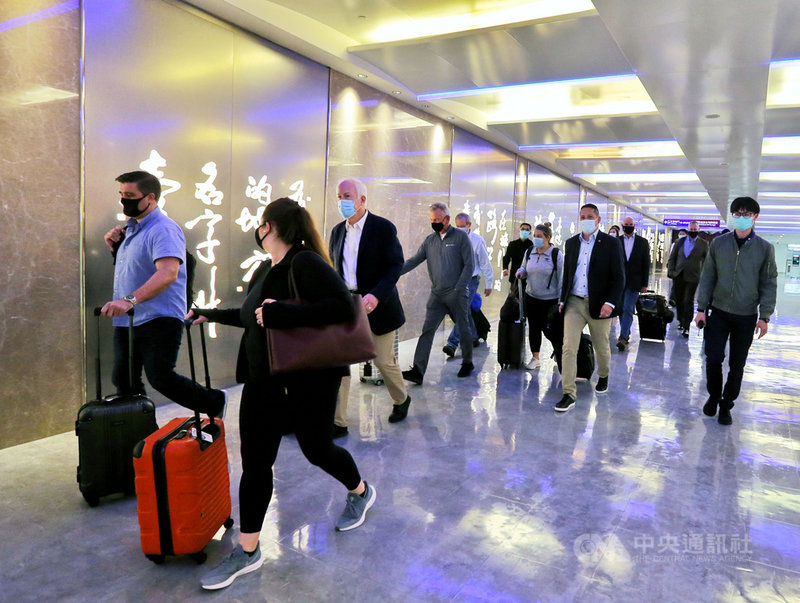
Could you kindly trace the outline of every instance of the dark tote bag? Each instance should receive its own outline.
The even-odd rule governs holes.
[[[352,322],[310,327],[295,327],[283,329],[266,328],[266,335],[270,373],[275,374],[350,365],[374,359],[376,355],[375,346],[367,315],[359,294],[351,294],[356,316]],[[290,267],[289,285],[292,299],[284,301],[300,304],[304,303],[298,294],[293,272]]]

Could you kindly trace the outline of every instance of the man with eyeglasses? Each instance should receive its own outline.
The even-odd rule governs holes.
[[[739,394],[746,360],[755,332],[761,338],[767,333],[769,318],[775,308],[777,289],[777,269],[773,245],[755,234],[753,226],[759,215],[760,205],[751,197],[738,197],[732,201],[730,209],[733,219],[733,231],[717,237],[711,244],[702,272],[698,289],[696,323],[698,327],[706,326],[704,338],[705,344],[707,388],[709,397],[703,408],[704,415],[714,416],[719,408],[718,423],[729,426],[732,422],[730,410]],[[723,363],[727,340],[730,340],[728,377],[723,389]]]

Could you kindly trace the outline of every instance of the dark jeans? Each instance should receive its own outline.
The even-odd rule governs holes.
[[[549,308],[558,303],[558,299],[545,300],[541,300],[525,294],[524,298],[525,310],[529,326],[529,345],[532,353],[539,353],[541,345],[542,335],[547,330],[547,317]]]
[[[349,490],[355,490],[362,480],[350,452],[332,443],[332,432],[337,394],[341,380],[341,369],[328,369],[248,382],[243,387],[239,418],[241,443],[242,473],[239,490],[241,533],[260,532],[273,492],[273,467],[283,434],[293,431],[304,455],[310,463],[319,467],[343,484]]]
[[[685,282],[681,273],[673,281],[673,293],[676,306],[678,323],[680,328],[688,328],[694,316],[694,303],[695,293],[699,283]]]
[[[459,327],[459,331],[465,333],[470,332],[470,301],[467,297],[466,288],[458,291],[452,291],[444,295],[438,295],[431,292],[426,308],[426,314],[421,333],[415,349],[414,360],[414,366],[424,375],[426,371],[432,346],[436,331],[446,315],[450,315]],[[463,337],[460,343],[462,355],[462,363],[472,363],[473,345],[471,338]]]
[[[224,394],[220,391],[203,387],[175,372],[175,367],[182,337],[183,323],[180,319],[164,317],[154,319],[134,328],[133,386],[129,383],[128,352],[128,327],[114,327],[114,346],[115,354],[112,381],[120,394],[146,394],[141,374],[143,369],[151,386],[169,399],[185,407],[207,414],[215,414],[220,411],[224,402]]]
[[[711,307],[707,312],[704,336],[706,363],[707,390],[711,398],[722,398],[727,402],[731,403],[738,397],[748,353],[753,340],[755,328],[759,315],[736,315]],[[722,366],[725,356],[725,349],[727,340],[730,339],[729,374],[723,390],[723,371]]]

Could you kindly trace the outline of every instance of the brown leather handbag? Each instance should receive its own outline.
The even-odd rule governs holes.
[[[359,294],[351,294],[356,317],[351,322],[310,327],[294,327],[283,329],[266,328],[266,335],[270,372],[274,374],[350,365],[374,359],[376,355],[374,342],[367,315]],[[292,298],[286,302],[303,304],[303,300],[299,297],[292,268],[289,273],[290,294]]]

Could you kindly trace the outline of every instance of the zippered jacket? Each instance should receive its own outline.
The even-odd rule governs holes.
[[[739,248],[735,238],[735,231],[716,237],[711,244],[703,269],[697,293],[697,303],[698,311],[704,311],[710,306],[732,314],[741,315],[750,315],[757,314],[762,319],[768,319],[775,309],[777,289],[777,269],[773,245],[755,234]]]

